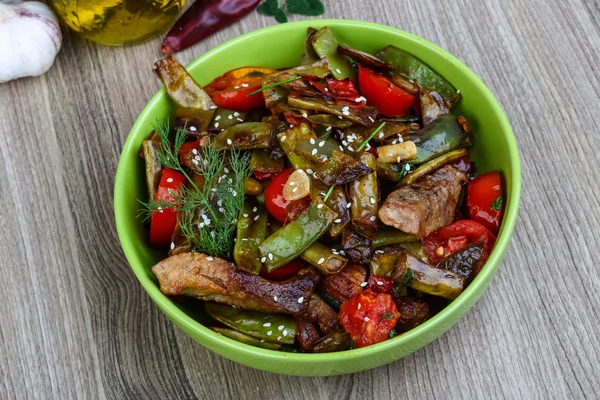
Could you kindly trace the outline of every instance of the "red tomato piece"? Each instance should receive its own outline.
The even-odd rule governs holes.
[[[149,240],[151,247],[160,248],[168,248],[171,243],[171,238],[177,222],[178,212],[173,208],[166,208],[153,213],[151,217],[150,233]],[[183,174],[168,168],[163,169],[161,179],[157,191],[155,201],[162,201],[175,202],[173,194],[179,193],[181,187],[186,180]]]
[[[396,117],[405,115],[415,102],[415,97],[394,84],[384,76],[377,73],[365,67],[359,66],[359,73],[358,77],[360,92],[367,100],[368,104],[377,107],[380,113],[389,117]]]
[[[482,260],[480,262],[480,267],[484,264],[488,257],[496,239],[494,235],[484,226],[477,222],[469,220],[460,220],[446,227],[440,229],[434,232],[422,239],[422,244],[429,259],[432,263],[437,264],[446,257],[470,244],[478,242],[482,242],[483,248]]]
[[[259,273],[259,276],[274,281],[283,281],[291,278],[295,276],[301,268],[302,269],[305,265],[304,261],[298,260],[293,260],[287,264],[273,271],[269,272],[263,267]]]
[[[380,293],[391,293],[394,286],[394,282],[390,279],[383,277],[378,276],[371,274],[368,280],[367,287],[375,292]]]
[[[272,179],[265,191],[265,205],[270,214],[277,220],[282,223],[286,223],[292,221],[303,211],[307,208],[310,202],[309,197],[294,201],[288,201],[283,198],[283,188],[289,177],[294,172],[294,168],[292,167],[281,172]]]
[[[349,79],[341,80],[337,80],[329,77],[326,81],[328,89],[326,93],[338,100],[345,100],[351,102],[353,105],[362,106],[366,104],[366,100],[360,96],[353,82]],[[356,100],[360,100],[357,102]]]
[[[199,150],[200,146],[198,140],[190,142],[186,142],[182,144],[178,153],[178,156],[181,157],[181,156],[193,151],[193,149]]]
[[[253,86],[245,87],[237,86],[239,89],[234,88],[214,93],[211,98],[217,106],[239,111],[247,111],[251,109],[265,106],[265,102],[263,94],[259,92],[253,95],[249,96],[248,95],[256,90],[261,88],[261,84],[257,86]]]
[[[502,211],[502,189],[499,171],[492,171],[474,179],[468,182],[467,189],[467,204],[470,219],[480,223],[490,230],[494,234],[498,234]]]
[[[400,315],[394,302],[390,294],[382,293],[375,293],[372,289],[368,289],[354,296],[342,304],[340,308],[339,319],[346,332],[350,335],[357,347],[363,347],[384,341],[388,338],[390,332],[394,327]]]
[[[260,181],[264,181],[265,180],[270,179],[279,173],[280,172],[266,172],[254,171],[253,173],[256,179]]]

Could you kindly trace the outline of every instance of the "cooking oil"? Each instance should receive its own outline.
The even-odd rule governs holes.
[[[57,13],[69,27],[91,41],[106,45],[125,45],[145,41],[161,34],[173,24],[186,0],[51,0],[51,4]]]

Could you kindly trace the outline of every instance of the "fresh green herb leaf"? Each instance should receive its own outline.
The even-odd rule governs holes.
[[[323,199],[324,202],[326,202],[331,195],[333,191],[334,190],[336,185],[331,185],[328,191]]]
[[[355,153],[358,153],[367,145],[369,141],[375,137],[384,127],[386,124],[386,122],[382,122],[369,136],[369,137],[364,140],[357,149]]]
[[[225,151],[217,149],[210,143],[199,151],[200,162],[195,172],[203,176],[204,184],[200,188],[191,180],[186,170],[179,162],[178,153],[187,136],[185,127],[177,130],[172,144],[169,138],[170,129],[167,123],[155,128],[162,143],[158,150],[156,160],[167,167],[181,172],[192,185],[192,187],[182,186],[179,193],[173,193],[173,202],[156,201],[152,200],[147,203],[142,203],[143,209],[140,214],[147,217],[165,208],[173,208],[180,213],[178,219],[182,234],[190,245],[193,251],[201,252],[218,257],[230,258],[238,217],[244,202],[244,186],[251,174],[249,153],[242,153],[238,150]]]
[[[406,286],[410,286],[414,278],[414,275],[412,269],[408,268],[405,273],[402,279],[402,281]]]
[[[298,80],[303,78],[301,76],[297,76],[292,78],[266,85],[248,94],[247,97],[249,97],[256,94],[261,92],[272,88],[278,86],[291,82]]]
[[[501,209],[503,202],[503,197],[501,196],[499,196],[490,206],[491,209],[497,211],[501,210]]]
[[[274,14],[274,16],[277,22],[282,23],[287,23],[288,21],[287,15],[285,13],[282,9],[278,9]]]
[[[274,11],[271,10],[271,7],[269,3],[267,2],[260,4],[258,8],[257,9],[261,14],[266,16],[273,17],[274,15]]]
[[[309,9],[309,3],[305,0],[286,0],[285,3],[287,12],[293,14],[301,14],[305,12]]]
[[[323,3],[319,0],[305,0],[308,2],[309,6],[305,12],[299,13],[306,16],[318,16],[324,14],[325,10]]]

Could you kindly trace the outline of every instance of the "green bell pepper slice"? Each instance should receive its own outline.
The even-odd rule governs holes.
[[[338,50],[338,44],[337,40],[329,28],[323,27],[313,35],[312,40],[313,48],[320,58],[327,58],[332,73],[335,78],[340,80],[348,78],[356,79],[356,72],[352,67],[350,63]]]
[[[275,343],[265,341],[261,339],[257,339],[253,337],[232,329],[225,328],[219,327],[210,327],[210,329],[224,336],[242,343],[261,348],[272,350],[282,350],[282,345]]]
[[[259,255],[260,255],[259,246],[264,240],[266,236],[268,219],[266,207],[259,203],[255,204],[249,202],[245,202],[237,223],[237,235],[233,253],[234,260],[237,267],[255,275],[259,273],[262,266]]]
[[[264,149],[270,147],[273,125],[261,122],[249,122],[235,125],[219,133],[213,140],[215,146],[220,149],[230,150],[233,147],[239,150],[245,150]]]

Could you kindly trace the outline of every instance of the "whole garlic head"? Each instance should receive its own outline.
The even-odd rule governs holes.
[[[4,82],[21,77],[42,75],[51,67],[61,46],[62,37],[58,22],[50,8],[44,4],[36,1],[23,2],[19,0],[13,1],[0,0],[0,82]]]

